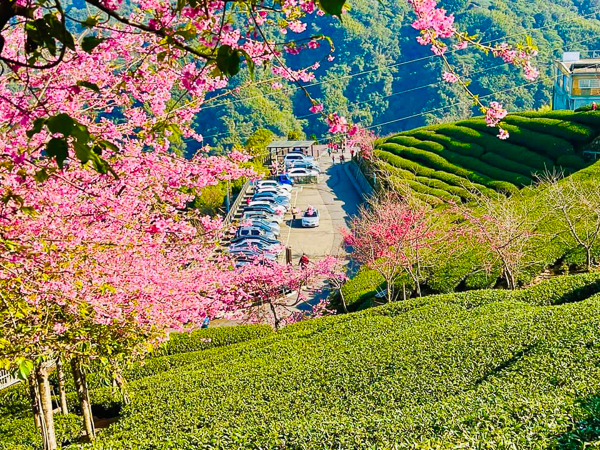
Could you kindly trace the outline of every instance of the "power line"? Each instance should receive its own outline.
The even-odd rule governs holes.
[[[431,83],[397,92],[381,97],[375,100],[391,97],[414,91],[428,87],[441,84],[438,80],[437,82]],[[452,104],[415,114],[402,118],[397,119],[394,121],[408,120],[406,119],[415,118],[433,112],[439,111],[459,104],[462,102],[458,102]],[[482,69],[471,73],[469,76],[475,74],[491,70],[509,64],[504,62],[503,64],[499,64],[490,68]],[[236,132],[224,132],[204,137],[209,138],[234,134]],[[585,43],[597,39],[595,36],[584,40],[578,41],[578,43]],[[321,114],[319,113],[313,113],[308,115],[297,117],[301,119]],[[551,56],[551,52],[560,48],[563,46],[558,46],[548,50],[549,57]],[[374,100],[369,99],[364,101],[355,103],[356,104],[360,104],[373,102]],[[385,125],[385,124],[372,125],[364,128],[369,129],[378,126]],[[480,96],[480,98],[484,98],[494,94],[494,92]],[[540,77],[535,83],[536,83],[549,78],[547,77]],[[519,86],[511,88],[508,91],[518,88]],[[528,83],[520,86],[526,86],[532,83]],[[505,91],[496,91],[501,93]]]
[[[351,74],[336,77],[337,80],[349,79],[370,73],[380,71],[387,68],[397,67],[431,59],[437,56],[432,54],[431,55],[391,64],[361,71]],[[511,34],[508,34],[498,38],[482,42],[481,44],[485,45],[499,41],[504,39],[521,35],[553,27],[557,25],[571,22],[598,14],[594,12],[567,20],[558,20],[547,25]],[[239,103],[253,99],[276,95],[275,91],[254,96],[247,97],[235,100],[231,100],[205,106],[203,110]],[[304,85],[304,89],[320,85],[326,82],[324,79],[323,81],[315,82]],[[273,77],[273,78],[257,82],[256,85],[260,84],[264,84],[270,81],[280,80],[282,77]],[[291,93],[299,90],[300,88],[296,87],[294,88],[286,89],[276,92],[287,93]],[[452,49],[446,53],[453,54],[463,50]],[[248,85],[245,87],[250,87],[253,85]]]

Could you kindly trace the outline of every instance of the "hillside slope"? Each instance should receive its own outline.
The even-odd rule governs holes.
[[[600,303],[598,274],[556,279],[524,292],[484,291],[429,297],[401,302],[353,314],[304,322],[263,338],[216,349],[150,359],[131,384],[132,403],[121,410],[121,419],[102,434],[96,444],[81,446],[86,449],[125,449],[185,450],[201,448],[226,449],[382,449],[399,448],[422,449],[576,449],[600,444]],[[11,417],[3,416],[0,448],[21,448],[6,431]]]

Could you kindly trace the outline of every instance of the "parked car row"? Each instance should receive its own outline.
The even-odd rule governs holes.
[[[320,171],[319,165],[315,162],[313,157],[293,150],[284,157],[284,166],[287,174],[291,179],[313,176],[315,177],[319,175]]]
[[[281,242],[277,239],[280,234],[280,224],[283,220],[283,216],[291,207],[291,195],[292,185],[272,180],[263,180],[256,183],[253,196],[244,208],[242,216],[243,226],[237,229],[234,237],[231,241],[229,248],[229,253],[235,256],[240,266],[246,264],[259,255],[274,261],[282,250]]]

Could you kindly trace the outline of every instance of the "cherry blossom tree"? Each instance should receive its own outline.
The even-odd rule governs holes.
[[[561,237],[570,244],[574,244],[585,251],[585,268],[589,271],[594,262],[592,250],[597,243],[600,236],[600,193],[595,179],[582,173],[564,178],[556,174],[548,174],[541,179],[539,185],[547,208],[552,219],[556,221]]]
[[[473,245],[484,248],[487,252],[486,264],[485,269],[489,272],[499,265],[502,269],[502,277],[506,282],[509,289],[516,289],[518,285],[518,275],[525,269],[536,263],[537,259],[532,244],[537,240],[546,238],[539,229],[539,225],[545,220],[547,213],[534,198],[521,192],[513,194],[509,197],[500,193],[491,197],[473,189],[474,203],[469,205],[454,205],[455,211],[465,219],[462,229],[462,233],[472,239]]]
[[[404,273],[411,278],[419,296],[425,254],[441,239],[440,231],[433,227],[436,214],[432,209],[420,203],[393,193],[385,193],[381,197],[372,199],[366,207],[361,208],[359,216],[354,218],[349,230],[342,230],[346,244],[352,247],[352,258],[378,272],[386,282],[388,303],[396,298],[395,284]],[[406,299],[406,289],[402,298]]]
[[[279,264],[263,258],[257,259],[250,264],[244,265],[237,275],[239,284],[243,287],[242,307],[232,317],[254,322],[260,322],[269,321],[277,330],[284,325],[310,317],[317,317],[326,313],[327,301],[323,301],[311,306],[310,314],[299,312],[297,307],[308,300],[307,291],[322,288],[328,280],[335,280],[344,277],[342,264],[340,260],[332,255],[305,265]]]

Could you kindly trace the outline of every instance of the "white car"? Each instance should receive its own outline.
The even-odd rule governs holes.
[[[318,164],[314,162],[306,161],[296,161],[298,162],[293,162],[289,168],[289,169],[294,168],[303,168],[311,170],[315,170],[320,172],[320,168]]]
[[[229,246],[229,253],[236,253],[240,252],[245,253],[248,251],[257,251],[263,253],[277,254],[281,253],[282,249],[281,244],[266,244],[259,239],[254,239],[250,238],[243,241],[234,243]]]
[[[282,214],[286,212],[287,210],[285,206],[280,205],[273,201],[261,200],[253,200],[255,201],[251,201],[248,205],[249,207],[263,205],[271,207],[271,208],[277,212]]]
[[[313,177],[315,177],[319,175],[319,171],[318,170],[303,168],[290,168],[287,173],[290,178],[315,176]]]
[[[238,237],[249,237],[262,236],[268,239],[275,239],[276,236],[274,232],[269,230],[267,227],[251,226],[247,226],[237,229],[235,236]]]
[[[302,217],[301,223],[302,227],[318,227],[319,225],[320,214],[317,209],[313,208],[314,209],[309,209],[305,211]]]
[[[292,186],[288,184],[282,184],[274,180],[261,180],[256,183],[256,189],[269,187],[283,189],[289,192],[291,192],[292,188]]]
[[[276,188],[272,187],[266,187],[262,188],[257,188],[254,193],[263,193],[268,192],[273,193],[279,196],[283,196],[289,199],[291,198],[291,194],[290,192],[283,189]]]
[[[284,158],[284,165],[286,168],[291,166],[293,163],[297,162],[302,161],[306,162],[313,161],[313,158],[311,158],[301,153],[288,153]]]
[[[247,211],[243,213],[241,220],[243,222],[256,219],[260,220],[264,220],[268,222],[274,222],[279,225],[283,220],[281,215],[276,215],[270,214],[264,211]]]

